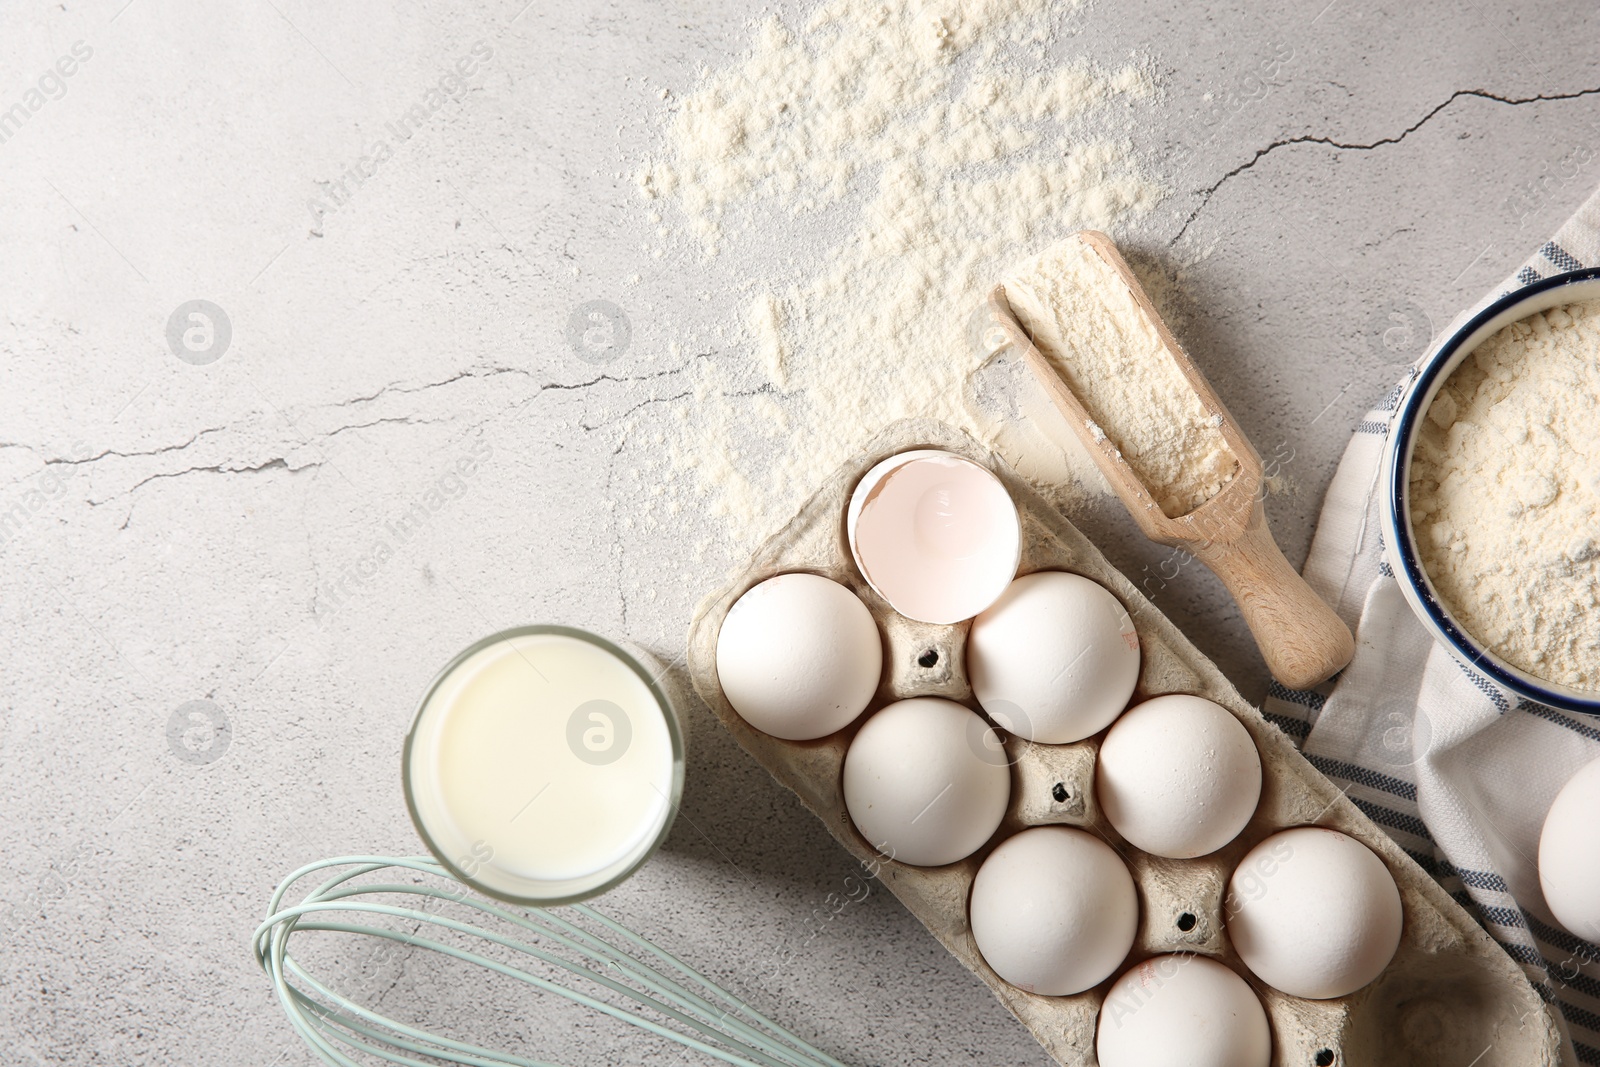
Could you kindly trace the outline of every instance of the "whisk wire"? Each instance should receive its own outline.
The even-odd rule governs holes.
[[[349,1054],[355,1050],[404,1067],[431,1067],[439,1061],[474,1067],[560,1067],[421,1030],[360,1005],[317,980],[287,953],[289,937],[297,931],[319,931],[378,938],[438,953],[517,980],[737,1067],[845,1067],[840,1061],[823,1053],[753,1009],[658,946],[588,906],[576,905],[572,911],[650,960],[643,960],[568,919],[538,908],[518,913],[471,897],[431,858],[358,856],[319,861],[296,870],[272,894],[268,916],[253,935],[255,956],[270,978],[291,1023],[322,1061],[340,1067],[364,1067]],[[587,981],[684,1029],[679,1029],[492,957],[417,934],[425,925],[501,947]],[[436,913],[360,898],[397,895],[424,898],[423,908],[441,900],[521,928],[587,962],[579,962],[494,931]],[[416,883],[354,883],[355,879],[389,869],[408,870],[449,883],[450,891]],[[282,906],[289,888],[303,877],[332,868],[344,868],[321,882],[298,906]],[[383,917],[416,924],[411,932],[338,920],[338,915]],[[431,1057],[421,1061],[404,1053]]]
[[[682,1042],[742,1067],[786,1067],[756,1051],[742,1047],[738,1050],[752,1056],[754,1060],[728,1056],[722,1051],[664,1027],[640,1015],[559,985],[541,977],[481,955],[428,939],[380,928],[338,923],[303,923],[296,927],[301,930],[338,932],[379,937],[427,949],[490,969],[659,1034]],[[377,905],[358,905],[352,910],[375,911],[399,917],[418,918],[474,935],[529,954],[595,981],[690,1026],[700,1026],[695,1020],[587,968],[576,967],[556,957],[462,923],[426,916],[422,913]],[[351,1011],[404,1032],[423,1034],[368,1010],[319,986],[321,990]],[[452,1047],[473,1048],[432,1035],[426,1037]]]
[[[800,1038],[695,971],[672,954],[586,905],[574,905],[576,912],[605,927],[614,934],[632,944],[640,950],[659,959],[683,976],[702,985],[737,1013],[744,1014],[793,1045],[809,1049],[809,1045]],[[847,1067],[842,1062],[815,1049],[810,1051],[828,1067]]]
[[[543,926],[530,915],[519,915],[488,903],[429,888],[400,885],[367,885],[330,890],[325,900],[368,893],[410,892],[450,900],[534,931],[603,966],[620,971],[634,981],[715,1026],[722,1026],[735,1030],[758,1047],[766,1035],[741,1021],[728,1007],[721,1008],[689,990],[674,986],[669,978],[644,963],[612,947],[582,928],[548,911],[537,915],[556,929]],[[643,938],[590,909],[585,909],[587,916],[667,962],[691,979],[699,982],[737,1010],[740,1002]],[[536,952],[524,944],[497,939],[500,943],[519,951],[528,951],[544,961],[590,978],[600,978],[590,968],[579,968],[558,957]],[[800,1039],[750,1009],[745,1010],[790,1042],[800,1043]],[[808,1067],[808,1061],[786,1051],[780,1054],[781,1067]],[[606,982],[618,992],[663,1011],[661,1004],[636,996],[632,990]],[[761,1056],[759,1048],[746,1045],[747,1054]],[[830,1058],[828,1067],[843,1067]]]

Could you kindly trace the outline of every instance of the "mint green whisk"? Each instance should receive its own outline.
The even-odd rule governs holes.
[[[364,1067],[374,1061],[420,1067],[441,1063],[491,1067],[559,1067],[546,1061],[529,1059],[421,1030],[357,1003],[315,979],[290,953],[289,940],[297,932],[320,931],[379,938],[438,953],[507,976],[738,1067],[846,1067],[747,1005],[664,950],[584,904],[562,907],[577,923],[553,910],[512,908],[476,898],[432,859],[359,856],[323,860],[294,871],[273,893],[267,918],[254,933],[254,950],[295,1030],[323,1062],[340,1067]],[[591,996],[524,968],[533,961],[597,986],[610,997]],[[290,887],[304,877],[338,868],[297,905],[283,906]],[[438,884],[352,881],[390,869],[424,875]],[[505,933],[440,913],[444,906],[505,925]],[[412,933],[372,923],[375,919],[414,925]],[[498,948],[501,958],[484,954]]]

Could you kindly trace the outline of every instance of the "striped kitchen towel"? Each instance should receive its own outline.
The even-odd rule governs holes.
[[[1415,619],[1385,559],[1380,524],[1380,458],[1399,401],[1417,372],[1413,369],[1358,425],[1325,499],[1304,575],[1357,633],[1356,657],[1334,682],[1315,692],[1273,687],[1262,710],[1299,744],[1304,754],[1471,912],[1529,975],[1539,990],[1564,1015],[1576,1062],[1600,1065],[1600,948],[1560,930],[1543,904],[1535,861],[1543,819],[1558,790],[1583,764],[1600,757],[1600,719],[1566,713],[1518,698],[1458,663]],[[1492,300],[1541,278],[1600,263],[1600,196],[1599,191],[1513,276],[1435,337],[1435,344]]]

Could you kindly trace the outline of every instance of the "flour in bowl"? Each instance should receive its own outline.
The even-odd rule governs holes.
[[[1411,520],[1423,566],[1448,610],[1467,631],[1507,662],[1538,677],[1581,690],[1600,690],[1600,305],[1600,301],[1552,309],[1507,326],[1483,344],[1455,370],[1434,399],[1418,435],[1411,467]]]

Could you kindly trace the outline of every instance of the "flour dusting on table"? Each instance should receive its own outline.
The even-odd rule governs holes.
[[[1157,94],[1139,63],[1105,71],[1082,61],[1039,67],[1054,17],[1042,0],[980,0],[973,2],[830,0],[797,29],[773,17],[758,26],[750,52],[729,67],[703,70],[696,87],[664,115],[661,154],[637,170],[638,186],[664,218],[711,259],[753,235],[788,262],[751,281],[737,348],[695,363],[694,403],[664,451],[663,462],[689,479],[736,538],[754,539],[781,523],[824,477],[885,424],[907,416],[935,416],[991,438],[999,429],[974,424],[963,402],[964,379],[986,354],[971,335],[973,316],[1009,261],[1078,228],[1110,229],[1152,207],[1162,194],[1136,167],[1126,133],[1135,114]],[[823,248],[804,254],[790,231],[821,230]],[[762,417],[755,401],[777,397],[784,420]]]

